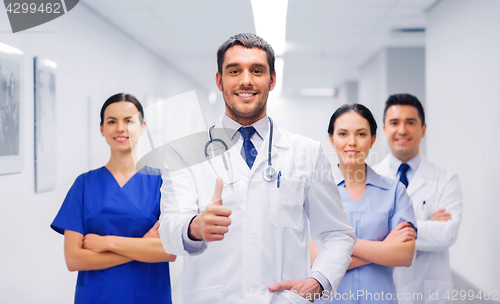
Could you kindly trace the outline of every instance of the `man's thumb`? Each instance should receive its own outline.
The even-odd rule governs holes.
[[[222,195],[223,185],[223,181],[221,177],[217,177],[216,180],[214,192],[211,202],[220,205],[222,205]]]

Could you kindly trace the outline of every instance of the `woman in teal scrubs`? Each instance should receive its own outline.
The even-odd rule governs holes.
[[[111,158],[105,166],[83,174],[78,177],[69,191],[51,227],[65,237],[64,248],[66,263],[69,271],[79,271],[75,295],[75,303],[81,304],[116,303],[122,304],[133,303],[171,303],[171,294],[168,261],[175,261],[175,256],[165,253],[160,240],[158,231],[160,211],[160,187],[162,182],[159,170],[146,167],[137,172],[135,164],[135,147],[139,137],[145,130],[142,105],[130,94],[117,94],[110,97],[102,106],[100,129],[111,149]]]
[[[345,275],[338,286],[336,295],[324,294],[322,300],[331,300],[335,303],[397,303],[397,297],[392,276],[392,266],[409,266],[413,260],[416,233],[416,229],[413,225],[416,221],[411,202],[402,183],[381,176],[375,173],[365,162],[369,152],[375,141],[377,125],[370,111],[361,104],[348,104],[342,106],[333,114],[328,131],[331,143],[335,150],[340,164],[334,167],[333,174],[341,196],[346,215],[355,229],[358,240],[354,248],[351,262]]]

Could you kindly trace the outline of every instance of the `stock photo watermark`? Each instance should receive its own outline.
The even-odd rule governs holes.
[[[79,0],[33,0],[29,1],[9,0],[4,0],[5,7],[13,33],[20,32],[35,27],[53,20],[63,15],[73,9],[79,2]]]
[[[346,301],[370,301],[374,302],[379,301],[387,301],[396,300],[400,301],[404,300],[409,301],[439,301],[445,299],[449,301],[467,300],[472,301],[499,301],[498,290],[489,291],[459,290],[447,290],[446,292],[437,290],[431,291],[432,290],[427,291],[425,295],[421,293],[396,293],[398,294],[379,292],[369,292],[366,290],[357,290],[349,291],[349,293],[339,293],[324,291],[321,293],[309,294],[298,293],[292,290],[290,295],[291,299],[295,298],[299,296],[307,300],[312,301],[315,299],[319,299],[323,301],[341,300]]]
[[[206,126],[204,122],[200,123],[197,128],[184,127],[174,129],[181,134],[172,134],[172,130],[169,126],[182,126],[182,115],[172,116],[170,113],[198,113],[199,120],[203,121],[202,111],[195,91],[190,91],[165,99],[158,100],[144,108],[145,112],[146,130],[142,140],[138,144],[138,150],[143,151],[138,154],[137,164],[138,169],[147,166],[170,172],[186,169],[206,162],[210,164],[209,168],[216,172],[218,177],[227,171],[232,171],[233,164],[229,161],[231,153],[237,155],[240,151],[230,151],[236,144],[240,138],[238,130]],[[380,156],[375,152],[365,155],[361,153],[356,158],[342,155],[340,160],[336,152],[332,149],[327,152],[312,144],[311,149],[300,152],[289,151],[281,154],[281,163],[291,164],[303,169],[280,173],[285,177],[302,180],[308,183],[318,181],[326,181],[332,179],[332,170],[316,170],[314,164],[318,156],[325,158],[335,165],[340,162],[345,163],[351,162],[355,165],[367,163],[378,163]],[[343,177],[341,172],[335,171],[338,176],[333,176],[337,180],[349,180],[362,181],[366,179],[366,171],[364,167],[356,169],[348,169]],[[256,157],[257,150],[252,151]]]

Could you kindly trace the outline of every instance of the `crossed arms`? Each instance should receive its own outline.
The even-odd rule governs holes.
[[[167,262],[175,261],[176,255],[167,254],[164,250],[158,233],[159,223],[157,222],[142,238],[122,237],[110,235],[102,236],[95,234],[88,234],[84,236],[80,233],[69,230],[65,230],[64,252],[67,266],[70,271],[102,270],[130,262],[135,260],[148,263]]]

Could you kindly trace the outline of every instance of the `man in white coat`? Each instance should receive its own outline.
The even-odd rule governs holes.
[[[390,96],[385,105],[383,130],[392,152],[380,163],[373,168],[380,174],[397,179],[407,186],[407,192],[412,200],[417,222],[418,231],[416,243],[416,254],[413,262],[410,267],[397,267],[394,271],[394,279],[397,291],[403,299],[399,303],[448,303],[446,296],[451,297],[453,288],[449,263],[449,255],[448,248],[453,245],[457,238],[462,212],[462,196],[458,176],[436,166],[426,161],[419,151],[419,145],[426,132],[425,116],[423,108],[417,98],[409,94],[396,94]]]
[[[215,81],[225,100],[225,114],[217,127],[211,136],[226,142],[229,149],[223,160],[219,156],[174,172],[164,173],[162,189],[162,211],[160,221],[160,234],[165,251],[179,256],[185,254],[183,276],[183,304],[260,303],[310,303],[322,293],[334,293],[347,268],[356,239],[354,230],[345,216],[338,191],[333,179],[329,162],[323,153],[319,143],[289,132],[272,124],[266,113],[268,93],[275,87],[274,51],[262,38],[252,34],[239,34],[226,41],[217,52],[218,70]],[[309,232],[319,249],[318,257],[311,268],[309,254]],[[173,147],[174,153],[182,160],[184,155],[203,154],[203,147],[195,152]],[[276,179],[266,180],[262,173],[270,166],[278,172]]]

